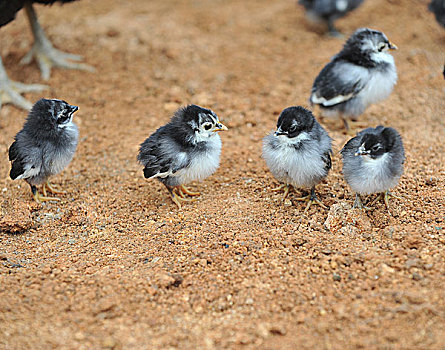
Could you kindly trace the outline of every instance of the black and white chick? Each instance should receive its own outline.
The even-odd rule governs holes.
[[[374,202],[379,198],[383,198],[387,208],[389,211],[389,197],[393,195],[388,191],[397,185],[403,172],[403,166],[405,158],[403,143],[400,135],[395,129],[388,127],[378,126],[375,128],[368,128],[360,132],[346,143],[341,152],[343,159],[343,173],[346,181],[351,188],[356,194],[354,208],[368,209],[363,205],[360,195],[367,195],[379,193],[379,195]]]
[[[290,184],[292,187],[311,191],[308,195],[304,197],[294,199],[308,202],[305,211],[315,202],[326,208],[318,199],[315,192],[315,186],[325,178],[331,168],[332,140],[324,129],[316,120],[311,111],[299,106],[293,106],[283,110],[278,118],[276,131],[271,133],[263,139],[262,155],[265,160],[268,167],[276,179],[284,184],[273,191],[285,189],[284,199],[288,195]]]
[[[338,19],[344,16],[358,7],[362,4],[363,0],[299,0],[299,4],[304,5],[308,18],[317,22],[325,22],[328,29],[330,35],[339,37],[341,34],[335,27],[334,22]]]
[[[342,118],[346,128],[349,129],[347,118],[355,119],[364,112],[367,107],[385,99],[390,95],[397,80],[397,74],[394,59],[388,51],[397,49],[382,32],[366,28],[361,28],[356,31],[346,42],[342,50],[336,55],[331,60],[321,71],[314,81],[309,103],[319,105],[324,116]]]
[[[145,178],[155,178],[165,185],[171,195],[173,202],[180,208],[182,202],[193,201],[197,199],[185,196],[199,196],[200,192],[192,192],[183,185],[196,180],[202,180],[213,174],[219,166],[220,155],[222,146],[219,131],[227,130],[227,127],[220,122],[217,115],[211,110],[195,105],[189,105],[177,110],[169,123],[159,128],[141,144],[137,159],[144,167],[143,172]]]
[[[428,9],[434,14],[437,21],[441,26],[445,28],[445,0],[433,0],[428,4]]]
[[[9,159],[12,163],[10,174],[12,180],[23,179],[30,185],[35,201],[40,202],[60,199],[56,197],[47,197],[47,191],[57,194],[66,192],[56,189],[49,184],[48,178],[59,173],[72,161],[78,142],[78,128],[73,122],[73,113],[77,111],[78,107],[69,104],[63,100],[53,99],[40,99],[33,106],[21,131],[15,136],[15,140],[9,148]],[[36,186],[42,184],[43,196],[38,193]]]

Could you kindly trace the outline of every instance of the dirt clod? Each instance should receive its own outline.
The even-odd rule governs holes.
[[[16,200],[2,203],[0,210],[0,231],[3,232],[16,233],[20,233],[28,230],[34,225],[33,221],[30,208],[27,202],[20,201]]]
[[[324,226],[334,234],[340,233],[344,235],[357,235],[362,234],[369,235],[372,227],[370,221],[363,210],[352,208],[347,202],[340,202],[331,206],[326,220]]]

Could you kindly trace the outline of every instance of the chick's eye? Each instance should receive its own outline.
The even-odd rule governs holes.
[[[203,126],[205,130],[210,130],[212,126],[210,123],[205,123]]]
[[[381,52],[386,46],[386,44],[382,43],[380,45],[379,43],[378,51]]]
[[[372,147],[372,151],[378,151],[380,149],[380,145],[375,145]]]
[[[296,125],[292,125],[289,129],[290,132],[294,132],[296,130],[297,126]]]
[[[62,115],[58,117],[57,122],[58,124],[62,124],[66,122],[70,117],[67,115]]]

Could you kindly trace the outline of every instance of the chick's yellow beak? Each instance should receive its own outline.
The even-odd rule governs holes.
[[[228,128],[224,125],[222,123],[218,123],[214,129],[213,128],[213,132],[224,131],[228,130]]]
[[[396,45],[391,42],[389,42],[389,50],[393,51],[391,50],[397,50],[398,48]]]

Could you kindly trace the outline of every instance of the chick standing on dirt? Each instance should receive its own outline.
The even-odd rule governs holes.
[[[396,46],[389,42],[387,38],[382,32],[366,28],[361,28],[356,31],[346,42],[343,48],[322,70],[314,81],[310,98],[311,104],[316,104],[320,106],[324,115],[328,116],[341,117],[347,129],[349,128],[347,118],[356,118],[363,113],[368,106],[386,99],[391,93],[397,80],[397,74],[394,59],[387,51],[395,50]]]
[[[363,0],[299,0],[299,4],[303,5],[305,8],[309,19],[314,19],[317,21],[322,21],[326,23],[330,35],[335,36],[341,36],[341,33],[334,27],[334,21],[344,16],[348,13],[360,6]]]
[[[69,164],[73,157],[78,143],[78,128],[72,121],[73,113],[78,110],[78,106],[73,106],[64,101],[56,99],[40,99],[33,106],[21,131],[15,136],[15,140],[9,149],[9,159],[12,163],[10,174],[12,180],[23,179],[30,185],[35,201],[40,202],[60,199],[56,197],[46,197],[46,190],[55,193],[66,193],[52,187],[48,182],[48,178],[59,173]],[[43,196],[38,193],[36,186],[42,184]]]
[[[192,196],[199,196],[200,192],[192,192],[183,185],[195,180],[201,180],[213,174],[218,169],[221,149],[221,139],[217,132],[228,129],[219,120],[217,115],[211,110],[195,105],[189,105],[177,110],[169,123],[161,127],[141,144],[137,159],[144,167],[144,177],[157,179],[164,184],[170,193],[174,203],[180,208],[182,202],[193,201],[197,198],[187,198],[186,195]]]
[[[380,193],[379,198],[383,198],[388,210],[389,210],[389,197],[394,195],[390,194],[389,190],[397,185],[403,172],[403,164],[405,159],[403,143],[400,134],[393,128],[379,126],[375,128],[368,128],[357,134],[357,136],[349,140],[341,151],[343,158],[343,171],[346,181],[356,194],[356,198],[354,204],[354,208],[365,208],[362,203],[360,195],[367,195],[375,193]]]
[[[284,184],[273,190],[278,190],[285,189],[284,199],[288,194],[289,190],[289,185],[296,187],[310,190],[310,194],[304,197],[295,199],[308,202],[305,210],[306,212],[314,201],[326,208],[318,199],[315,192],[315,186],[325,178],[331,168],[331,146],[332,140],[324,129],[315,119],[312,113],[308,110],[300,106],[285,108],[278,118],[276,131],[267,136],[263,140],[263,157],[270,170],[276,179]]]

